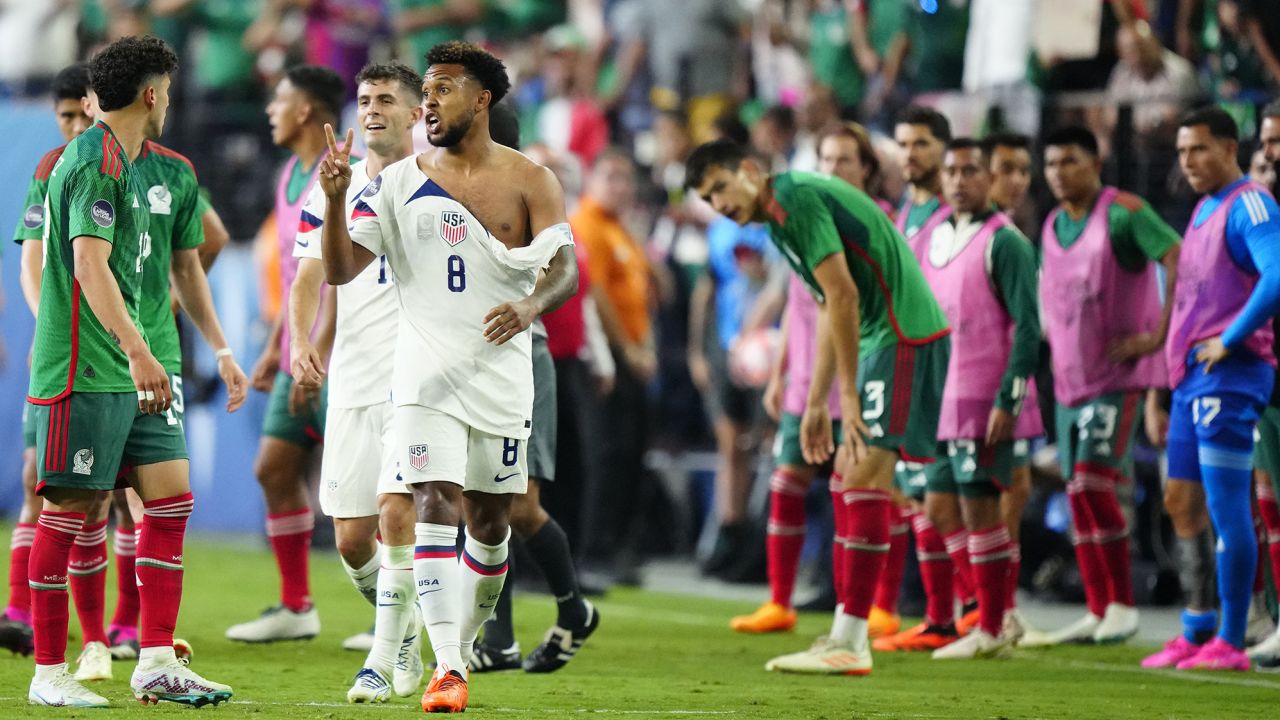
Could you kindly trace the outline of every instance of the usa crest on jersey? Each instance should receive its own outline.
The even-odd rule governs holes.
[[[440,234],[443,240],[450,246],[456,246],[467,238],[468,228],[466,217],[462,212],[448,210],[441,213],[440,220]]]

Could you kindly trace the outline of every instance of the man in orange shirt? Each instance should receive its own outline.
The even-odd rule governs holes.
[[[593,297],[617,367],[615,385],[602,402],[602,432],[592,452],[598,453],[598,468],[609,468],[609,476],[589,488],[584,503],[582,550],[586,564],[615,572],[621,582],[633,577],[637,558],[634,529],[646,476],[643,463],[648,434],[646,386],[657,370],[650,316],[650,267],[641,244],[631,236],[621,219],[635,202],[635,167],[629,156],[611,148],[601,153],[589,174],[579,209],[570,219],[576,241],[586,248],[588,271],[593,280]]]

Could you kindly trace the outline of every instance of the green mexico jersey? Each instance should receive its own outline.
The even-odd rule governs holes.
[[[1164,222],[1145,200],[1131,193],[1121,191],[1117,194],[1108,209],[1108,233],[1117,262],[1125,269],[1131,272],[1140,272],[1148,261],[1160,261],[1170,249],[1179,245],[1182,239],[1178,232]],[[1083,233],[1092,215],[1092,209],[1079,219],[1072,219],[1065,210],[1058,212],[1054,220],[1054,230],[1060,244],[1064,249],[1072,246]]]
[[[63,145],[45,154],[38,165],[34,174],[29,183],[23,206],[23,213],[14,232],[14,242],[20,245],[27,240],[43,240],[45,217],[44,199],[47,191],[50,174],[67,146]]]
[[[129,392],[134,390],[126,355],[93,314],[74,276],[73,239],[82,236],[96,237],[111,243],[108,266],[118,285],[128,311],[137,325],[144,261],[150,250],[148,215],[143,206],[146,190],[139,184],[135,170],[111,130],[101,121],[69,143],[50,173],[45,203],[44,260],[39,311],[36,325],[29,391],[30,400],[42,404],[63,398],[72,392]]]
[[[170,301],[170,269],[174,250],[194,249],[203,242],[202,216],[208,205],[200,194],[196,175],[190,161],[180,154],[148,140],[132,167],[143,192],[142,209],[149,213],[150,255],[144,265],[138,317],[148,339],[152,353],[171,375],[181,373],[181,350],[177,328]]]
[[[813,274],[814,267],[830,256],[842,252],[859,293],[859,307],[861,320],[859,353],[861,357],[898,343],[921,344],[947,334],[948,324],[912,253],[888,217],[868,195],[833,177],[802,172],[787,172],[776,175],[771,184],[772,197],[766,203],[770,236],[820,303],[824,295]]]

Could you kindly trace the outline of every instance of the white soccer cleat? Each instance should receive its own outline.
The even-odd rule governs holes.
[[[1104,617],[1095,630],[1092,637],[1094,642],[1103,644],[1124,642],[1136,634],[1139,626],[1139,613],[1136,608],[1118,603],[1110,603],[1105,610]]]
[[[406,636],[402,641],[393,672],[392,683],[394,691],[398,697],[407,697],[416,693],[420,686],[425,673],[425,668],[422,658],[422,629],[415,616],[410,625],[412,633]]]
[[[1250,647],[1246,651],[1246,655],[1253,661],[1268,660],[1273,665],[1280,661],[1280,630],[1277,630],[1260,642]]]
[[[871,674],[873,664],[869,647],[859,652],[847,646],[825,640],[817,643],[808,650],[778,657],[766,662],[765,669],[769,671],[810,674],[834,674],[859,676]]]
[[[348,690],[347,697],[348,702],[354,704],[370,703],[370,704],[386,702],[390,698],[391,688],[383,675],[374,669],[366,667],[361,669],[354,678],[352,687]]]
[[[999,637],[994,637],[981,628],[975,628],[973,631],[956,641],[932,652],[932,658],[938,660],[973,659],[1000,658],[1007,657],[1010,653],[1013,643],[1003,634]]]
[[[29,687],[28,700],[29,704],[59,707],[100,708],[109,707],[110,703],[106,698],[97,694],[86,688],[67,673],[65,663],[56,666],[38,667]]]
[[[1249,609],[1245,637],[1246,645],[1255,645],[1265,641],[1277,631],[1277,627],[1270,615],[1264,593],[1256,593],[1253,597]]]
[[[250,643],[268,643],[277,641],[310,639],[315,637],[320,631],[320,621],[315,606],[299,612],[291,611],[280,604],[264,611],[257,619],[232,626],[226,631],[225,636],[231,640]]]
[[[234,694],[230,686],[208,680],[193,671],[171,654],[163,659],[140,661],[132,674],[130,685],[136,699],[145,704],[157,704],[162,701],[178,703],[198,708],[207,705],[217,705],[229,699]]]
[[[366,631],[350,636],[343,640],[342,645],[342,650],[368,653],[372,648],[374,640],[374,635],[372,631]]]
[[[1016,608],[1008,611],[1005,615],[1002,626],[1001,633],[1001,637],[1008,639],[1009,642],[1016,645],[1027,633],[1030,628],[1029,624],[1026,620]]]
[[[1068,626],[1055,631],[1047,632],[1028,630],[1018,645],[1025,648],[1046,647],[1069,643],[1092,642],[1094,633],[1103,619],[1089,612],[1083,618]]]
[[[94,641],[85,645],[77,661],[77,668],[73,678],[79,682],[112,680],[112,654],[109,648],[102,642]]]

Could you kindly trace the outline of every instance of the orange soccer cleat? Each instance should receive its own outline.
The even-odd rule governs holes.
[[[980,621],[980,614],[976,602],[971,608],[966,606],[965,610],[961,617],[956,623],[956,630],[958,634],[962,636],[966,635],[978,625]]]
[[[730,624],[732,630],[745,633],[766,633],[792,631],[797,623],[797,614],[795,610],[770,601],[762,605],[754,613],[733,617]]]
[[[873,644],[873,649],[877,651],[889,652],[898,651],[931,651],[946,646],[960,637],[952,626],[943,627],[922,622],[918,625],[894,635],[876,639]]]
[[[901,627],[901,618],[897,614],[893,614],[877,606],[873,606],[868,617],[868,637],[875,639],[894,635],[898,633]]]
[[[468,690],[467,681],[460,672],[453,670],[447,670],[443,667],[438,667],[422,697],[421,705],[424,712],[431,713],[446,713],[465,712],[468,702]]]

